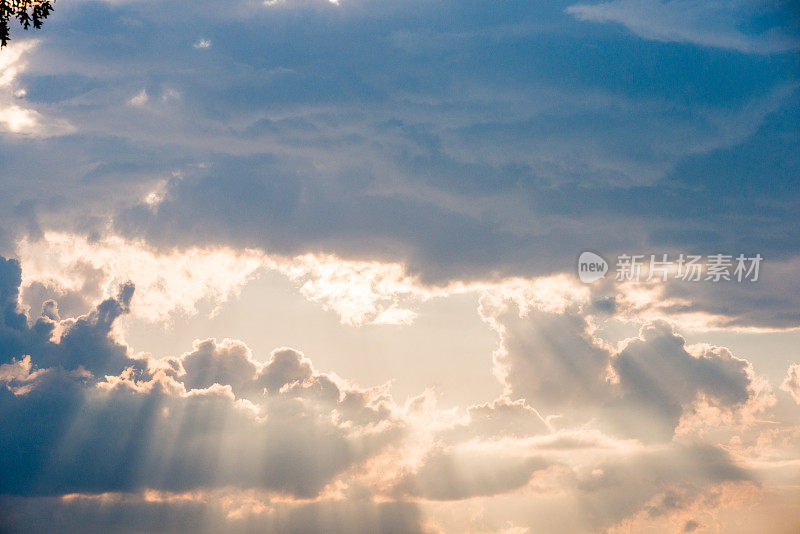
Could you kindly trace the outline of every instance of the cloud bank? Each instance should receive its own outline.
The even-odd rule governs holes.
[[[3,527],[15,532],[45,509],[66,529],[103,529],[117,521],[121,529],[272,531],[276,532],[358,530],[425,532],[447,516],[425,516],[430,502],[453,509],[488,498],[517,524],[537,528],[535,518],[515,511],[515,499],[539,492],[555,492],[564,511],[549,516],[553,532],[573,528],[589,530],[625,521],[678,520],[702,510],[707,515],[725,505],[705,501],[710,492],[756,493],[765,476],[765,444],[749,451],[741,436],[759,434],[757,416],[775,405],[747,362],[719,346],[689,346],[665,321],[645,325],[639,335],[614,348],[593,337],[580,308],[546,309],[530,300],[522,314],[514,300],[484,300],[481,312],[501,337],[495,356],[496,373],[507,389],[502,397],[461,412],[439,409],[430,391],[398,404],[387,385],[363,388],[315,368],[307,357],[292,348],[277,348],[262,362],[240,340],[198,340],[188,353],[162,359],[135,354],[114,338],[114,322],[129,312],[135,289],[130,283],[82,317],[60,319],[55,302],[49,301],[35,322],[17,310],[22,273],[16,260],[3,260],[0,272],[3,308],[0,419],[4,429],[0,495],[11,511],[3,520]],[[739,437],[724,448],[705,438],[712,431]],[[191,515],[209,517],[200,525]]]

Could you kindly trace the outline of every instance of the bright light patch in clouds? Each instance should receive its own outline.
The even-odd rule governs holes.
[[[85,291],[88,301],[113,294],[118,284],[130,279],[137,287],[133,315],[152,321],[163,321],[176,311],[191,315],[196,313],[199,300],[210,299],[219,305],[233,296],[263,268],[275,270],[287,276],[307,299],[337,313],[344,324],[355,326],[367,324],[409,324],[417,317],[412,307],[434,296],[466,291],[462,286],[449,289],[426,288],[415,278],[407,275],[401,265],[343,260],[329,255],[303,255],[290,259],[251,250],[239,251],[228,248],[218,248],[158,251],[141,242],[131,241],[118,237],[109,237],[94,241],[78,235],[47,232],[40,241],[22,240],[18,247],[18,255],[24,267],[23,288],[39,282],[61,293]],[[147,194],[146,200],[155,210],[161,199],[160,189]],[[95,292],[87,285],[92,269],[101,272],[102,281],[94,283]]]
[[[666,318],[683,328],[703,330],[773,331],[764,328],[731,326],[729,316],[701,311],[673,311],[693,306],[692,299],[668,298],[665,285],[659,282],[621,283],[605,287],[582,284],[574,275],[562,274],[527,279],[516,277],[488,282],[455,282],[440,286],[424,284],[417,276],[409,274],[402,264],[373,261],[345,260],[329,254],[305,254],[290,258],[252,250],[239,251],[224,247],[194,248],[187,250],[159,251],[143,243],[113,236],[93,241],[77,235],[49,232],[39,241],[25,239],[19,243],[19,256],[24,265],[24,287],[40,283],[63,295],[68,292],[80,294],[87,304],[114,292],[117,284],[131,279],[138,288],[133,314],[151,321],[163,320],[176,310],[193,316],[201,299],[210,299],[219,305],[238,292],[261,269],[274,270],[286,276],[306,299],[336,313],[343,324],[356,327],[369,324],[400,325],[413,323],[421,304],[433,299],[465,294],[481,295],[481,316],[496,330],[492,317],[511,302],[523,315],[532,309],[561,314],[570,309],[590,309],[593,299],[613,298],[614,308],[603,314],[634,325]],[[143,199],[151,209],[158,209],[164,195],[162,182]],[[98,276],[92,270],[98,270],[103,281],[91,280]]]
[[[52,288],[58,293],[80,292],[86,288],[87,268],[99,270],[102,280],[95,286],[99,293],[86,295],[90,301],[113,294],[119,284],[132,280],[137,289],[133,309],[134,316],[154,322],[167,320],[171,313],[179,312],[191,315],[196,313],[198,301],[209,299],[218,304],[235,295],[247,281],[257,274],[258,269],[264,265],[264,255],[253,251],[239,251],[223,248],[177,250],[165,253],[158,252],[142,243],[130,242],[117,237],[111,237],[95,241],[76,235],[49,232],[39,241],[23,240],[19,245],[19,257],[23,266],[23,288],[37,282]],[[39,310],[32,310],[35,317]]]
[[[408,324],[414,320],[417,314],[402,303],[412,304],[431,297],[431,292],[425,290],[417,280],[407,275],[401,265],[376,262],[346,261],[330,256],[318,256],[309,254],[296,257],[290,262],[278,266],[279,270],[300,285],[299,290],[308,299],[338,313],[344,323],[356,326],[366,324]]]
[[[175,311],[194,315],[199,300],[210,298],[219,305],[235,294],[262,268],[273,269],[287,276],[307,299],[337,313],[343,323],[355,326],[367,324],[408,324],[417,316],[411,307],[437,294],[447,294],[446,290],[425,289],[415,278],[407,276],[401,265],[341,260],[332,256],[303,255],[292,259],[274,256],[251,250],[239,251],[227,248],[194,249],[165,252],[157,251],[143,243],[112,237],[91,241],[84,237],[70,234],[47,232],[40,241],[23,240],[18,247],[18,254],[24,267],[23,288],[38,282],[54,289],[59,293],[86,291],[89,272],[85,266],[102,272],[102,282],[95,285],[100,292],[85,295],[90,301],[114,293],[117,285],[127,280],[133,281],[137,289],[133,310],[134,315],[152,321],[162,321]],[[156,208],[161,198],[157,189],[146,196],[147,203]]]
[[[427,286],[399,264],[373,261],[344,260],[331,255],[307,254],[289,258],[251,250],[238,251],[230,248],[217,248],[159,251],[143,243],[114,236],[93,240],[74,234],[47,232],[40,241],[25,239],[18,244],[18,254],[23,266],[23,289],[40,283],[61,295],[73,293],[82,295],[87,304],[113,294],[120,283],[130,280],[137,286],[132,315],[152,322],[167,320],[172,312],[195,315],[199,301],[209,298],[219,306],[234,295],[262,269],[274,270],[288,277],[306,299],[336,313],[343,324],[357,327],[369,324],[400,325],[414,323],[419,305],[431,299],[471,293],[502,302],[508,299],[524,311],[533,307],[550,311],[563,311],[566,307],[587,304],[590,294],[587,286],[566,275],[527,280],[516,278],[494,282],[453,283],[446,286]],[[157,188],[144,199],[156,210],[162,198],[161,188]]]
[[[141,91],[132,97],[128,100],[128,104],[132,106],[143,106],[148,102],[149,98],[147,91],[143,88]]]
[[[38,115],[34,110],[25,109],[15,105],[6,107],[2,111],[2,122],[5,123],[7,129],[13,133],[21,133],[33,131],[38,123]]]
[[[10,133],[28,135],[35,137],[43,137],[62,134],[72,131],[72,127],[64,120],[51,117],[45,117],[25,101],[26,89],[18,84],[18,78],[25,70],[27,63],[26,57],[33,52],[37,45],[37,41],[27,41],[20,43],[14,43],[4,48],[0,54],[0,129],[4,129]]]
[[[193,47],[197,49],[207,49],[211,47],[212,45],[211,41],[207,39],[200,39],[200,40],[193,44]]]
[[[591,295],[589,289],[572,277],[563,274],[527,279],[517,277],[489,282],[475,281],[467,283],[455,282],[440,286],[424,284],[418,276],[410,275],[402,264],[384,262],[345,260],[329,255],[306,254],[293,258],[289,261],[276,259],[272,266],[300,285],[299,290],[306,298],[336,312],[344,323],[356,326],[367,324],[411,324],[417,315],[415,308],[421,303],[432,299],[470,293],[500,300],[509,299],[524,310],[534,307],[551,311],[563,311],[567,306],[585,304]]]

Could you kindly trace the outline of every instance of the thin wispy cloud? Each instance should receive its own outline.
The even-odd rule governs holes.
[[[594,4],[577,4],[567,8],[566,12],[581,20],[602,23],[616,23],[624,26],[632,32],[644,38],[668,42],[672,41],[733,50],[746,53],[767,54],[792,52],[800,49],[800,39],[797,34],[797,20],[793,18],[789,4],[784,5],[754,2],[749,0],[729,2],[698,2],[682,0],[663,1],[659,0],[616,0]],[[761,18],[767,22],[774,20],[776,26],[767,26],[746,32],[741,29],[753,18]]]

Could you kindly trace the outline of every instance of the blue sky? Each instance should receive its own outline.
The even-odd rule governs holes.
[[[4,323],[0,329],[0,381],[6,382],[0,415],[13,428],[45,428],[53,418],[70,421],[52,431],[3,440],[2,450],[37,449],[42,455],[7,456],[13,475],[0,492],[14,512],[6,526],[14,532],[49,506],[63,518],[65,529],[135,531],[134,515],[158,525],[162,514],[176,514],[175,531],[203,530],[191,517],[205,513],[209,529],[299,531],[328,528],[382,530],[460,532],[591,532],[631,527],[638,531],[770,531],[764,522],[776,516],[774,533],[796,528],[784,504],[800,496],[776,471],[798,469],[800,277],[800,11],[795,2],[636,0],[545,2],[309,0],[194,2],[113,0],[60,2],[40,31],[12,27],[12,42],[0,52],[0,244]],[[579,283],[575,259],[586,249],[610,260],[623,253],[763,255],[758,282]],[[760,503],[751,518],[738,517],[731,502]],[[138,441],[104,443],[133,432],[134,424],[149,429]],[[303,443],[310,435],[330,438],[331,452]],[[291,431],[273,448],[271,419]],[[104,459],[96,470],[81,476],[91,455]],[[302,523],[309,509],[321,515],[315,526]],[[157,473],[167,470],[181,483],[170,485]]]

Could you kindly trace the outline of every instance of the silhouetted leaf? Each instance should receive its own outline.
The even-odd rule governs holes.
[[[41,28],[44,19],[46,19],[52,11],[52,3],[48,0],[0,0],[0,48],[5,47],[10,40],[9,21],[15,18],[18,20],[23,29],[28,30],[32,23],[34,28]]]

